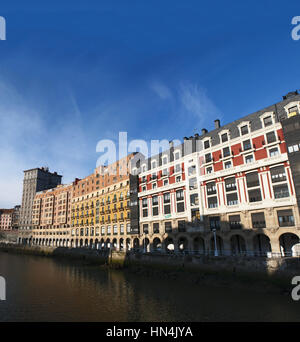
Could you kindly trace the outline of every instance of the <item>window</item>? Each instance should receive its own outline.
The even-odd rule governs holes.
[[[210,142],[211,141],[207,140],[205,141],[204,142],[204,148],[206,149],[210,147]]]
[[[252,223],[252,227],[255,228],[265,228],[266,226],[264,213],[262,212],[258,212],[260,213],[252,213],[251,215]]]
[[[283,185],[278,185],[273,187],[274,195],[275,199],[289,197],[289,192],[287,184],[281,184]]]
[[[249,201],[250,202],[257,202],[262,200],[261,196],[261,192],[259,188],[258,189],[250,190],[248,191]]]
[[[243,141],[243,147],[244,151],[251,149],[251,141],[249,140],[245,140],[247,141]]]
[[[152,161],[152,163],[151,164],[153,169],[156,168],[156,164],[157,166],[156,161]]]
[[[212,153],[209,153],[205,155],[205,162],[207,163],[212,161],[211,154]]]
[[[189,167],[188,170],[188,174],[189,176],[197,174],[196,173],[196,167],[197,166],[193,165]]]
[[[226,192],[235,191],[237,189],[236,186],[236,181],[235,177],[233,177],[225,179],[225,184]]]
[[[270,149],[269,152],[269,156],[272,157],[273,157],[279,154],[279,151],[277,147]]]
[[[111,226],[107,226],[107,234],[111,234]]]
[[[198,206],[199,204],[198,194],[193,194],[191,195],[190,196],[190,202],[191,206]]]
[[[120,234],[124,234],[124,224],[121,224],[120,227]]]
[[[167,186],[169,183],[168,179],[165,179],[163,182],[163,186]]]
[[[159,223],[154,223],[153,226],[153,233],[159,233]]]
[[[269,144],[275,142],[276,142],[276,136],[274,131],[270,132],[266,134],[267,143]]]
[[[256,172],[251,172],[253,173],[248,173],[246,176],[247,187],[249,188],[254,187],[256,187],[260,185],[259,182],[258,173]]]
[[[147,217],[148,215],[148,210],[147,206],[148,206],[147,202],[147,198],[143,198],[145,199],[142,199],[142,209],[143,217]]]
[[[206,173],[208,174],[212,173],[213,170],[211,166],[206,168]]]
[[[227,133],[223,133],[221,136],[221,141],[224,142],[228,141],[228,134]]]
[[[176,176],[176,183],[182,182],[181,181],[181,176]]]
[[[146,186],[143,186],[142,189],[143,192],[146,191]]]
[[[230,193],[226,195],[227,199],[227,205],[236,205],[238,204],[238,200],[237,193],[235,192],[231,193]]]
[[[254,161],[254,158],[252,154],[250,155],[245,156],[245,162],[246,164],[251,163]]]
[[[105,235],[105,227],[103,225],[101,228],[101,234],[104,235]]]
[[[277,212],[279,225],[281,227],[289,226],[293,226],[295,225],[294,218],[292,210],[280,210]]]
[[[145,172],[146,170],[146,165],[143,165],[142,168],[142,172]]]
[[[170,214],[171,210],[170,212],[170,193],[165,193],[164,196],[164,214]]]
[[[157,183],[153,183],[152,185],[152,189],[156,189],[157,187]]]
[[[172,231],[172,226],[171,222],[165,222],[165,233],[173,232]]]
[[[231,168],[232,166],[232,162],[230,161],[228,161],[224,163],[225,169]]]
[[[189,179],[189,188],[190,190],[194,190],[197,189],[197,179],[196,177],[194,178]]]
[[[167,170],[166,168],[162,170],[162,176],[167,176],[168,174],[168,168]]]
[[[292,145],[288,147],[288,151],[289,153],[298,152],[299,150],[299,145]]]
[[[148,224],[144,224],[143,227],[143,232],[144,234],[148,234],[149,232]]]
[[[153,196],[152,199],[152,212],[153,216],[157,216],[159,212],[158,211],[158,196]]]
[[[224,158],[230,156],[230,148],[229,147],[225,147],[224,149],[223,147],[223,156]]]
[[[176,164],[175,167],[175,173],[181,172],[181,165],[180,164]]]
[[[271,116],[268,116],[263,119],[264,125],[265,127],[269,126],[273,124],[273,121]]]
[[[242,228],[241,224],[240,215],[233,215],[229,216],[229,221],[230,229],[240,229]]]
[[[207,193],[208,197],[210,195],[216,194],[216,183],[214,182],[210,182],[212,183],[208,183],[207,186]]]
[[[241,135],[245,135],[249,133],[248,125],[245,125],[241,127]]]
[[[177,150],[174,154],[174,159],[177,160],[180,158],[180,152],[178,151]]]
[[[285,170],[284,166],[279,166],[277,167],[271,168],[271,171],[270,169],[272,183],[280,182],[282,181],[286,181],[286,177]]]
[[[215,196],[211,197],[209,197],[208,200],[208,208],[217,208],[218,206],[218,204],[217,197]]]
[[[288,117],[289,117],[299,114],[298,107],[296,106],[294,106],[288,109]]]
[[[164,165],[168,163],[168,158],[167,157],[163,157],[162,162],[163,166]]]
[[[183,190],[179,190],[177,191],[176,192],[176,198],[177,208],[177,212],[183,212],[184,210],[184,194]]]
[[[118,228],[117,225],[114,225],[113,228],[113,233],[115,236],[118,232]]]

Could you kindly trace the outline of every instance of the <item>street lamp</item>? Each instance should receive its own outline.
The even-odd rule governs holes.
[[[214,237],[214,243],[215,247],[214,256],[218,257],[219,256],[217,247],[216,234],[216,229],[211,230],[213,231]]]

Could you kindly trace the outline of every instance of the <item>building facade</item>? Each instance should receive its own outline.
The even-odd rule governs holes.
[[[143,162],[139,171],[140,236],[138,244],[147,250],[156,250],[224,254],[278,254],[283,255],[293,254],[293,246],[299,242],[299,234],[300,224],[295,185],[299,177],[294,173],[294,181],[291,166],[292,161],[287,152],[287,142],[292,139],[292,135],[285,135],[283,128],[291,121],[299,120],[299,105],[300,95],[293,93],[285,97],[283,101],[222,127],[219,120],[215,120],[215,129],[210,132],[203,128],[202,135],[196,135],[185,139],[183,144]],[[299,144],[297,132],[293,133],[293,139]],[[298,166],[298,155],[295,162]],[[295,165],[294,170],[300,170]]]
[[[45,167],[37,168],[24,171],[23,188],[21,210],[20,209],[19,227],[20,239],[25,241],[30,238],[32,226],[32,207],[35,196],[37,192],[47,189],[53,188],[60,184],[62,176],[57,174],[56,172],[52,173]]]
[[[300,234],[299,202],[300,198],[299,164],[300,160],[300,143],[299,139],[300,121],[300,95],[295,91],[283,97],[282,101],[223,126],[217,118],[215,122],[215,129],[209,132],[205,129],[199,134],[184,138],[183,143],[176,146],[171,142],[168,150],[146,159],[140,154],[132,154],[110,165],[97,168],[93,174],[81,180],[77,179],[73,182],[70,198],[70,217],[66,218],[64,232],[47,239],[39,234],[35,235],[34,243],[58,246],[99,248],[115,248],[121,250],[138,249],[146,252],[155,251],[170,253],[194,253],[222,255],[246,254],[251,255],[296,255]],[[41,194],[37,194],[34,205],[33,220],[36,231],[45,225],[54,230],[53,209],[49,211],[51,219],[37,215],[41,210],[39,202]]]
[[[13,228],[13,217],[14,209],[0,209],[0,231],[11,231]]]

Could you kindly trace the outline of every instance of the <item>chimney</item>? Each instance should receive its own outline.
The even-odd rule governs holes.
[[[174,142],[173,141],[169,141],[169,147],[170,149],[174,147]]]
[[[182,138],[185,140],[183,141],[189,140],[189,138],[187,137]]]
[[[289,93],[283,96],[283,100],[285,100],[292,97],[296,95],[298,95],[298,91],[297,90],[295,91],[289,92]]]
[[[202,135],[206,134],[208,132],[207,129],[204,128],[200,131],[202,131]]]
[[[215,125],[215,129],[221,128],[220,127],[220,121],[221,120],[218,119],[214,120]]]
[[[195,133],[194,136],[196,139],[199,138],[199,134],[197,133]]]

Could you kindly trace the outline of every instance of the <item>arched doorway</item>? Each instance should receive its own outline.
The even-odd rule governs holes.
[[[231,248],[231,254],[234,255],[241,255],[241,254],[245,255],[246,253],[246,244],[244,239],[241,235],[235,234],[237,235],[233,235],[230,240]]]
[[[299,243],[299,238],[296,234],[290,233],[285,233],[281,235],[279,239],[280,244],[281,254],[283,256],[296,256],[297,253],[295,253],[295,247],[293,250],[293,247]]]
[[[133,241],[133,246],[134,250],[139,250],[139,239],[137,238],[136,237]]]
[[[185,237],[181,237],[180,239],[179,237],[178,244],[178,249],[180,252],[184,252],[188,251],[188,241]]]
[[[264,256],[264,257],[268,256],[271,251],[271,245],[269,237],[264,234],[258,234],[253,237],[254,254],[256,256]]]
[[[165,247],[165,251],[168,253],[171,253],[175,251],[175,245],[173,239],[169,237],[169,238],[166,239],[164,243]]]
[[[144,238],[146,239],[143,239],[143,249],[144,253],[146,253],[150,251],[150,242],[148,238]]]
[[[216,256],[219,255],[223,255],[224,253],[224,247],[222,238],[220,236],[216,235],[216,237],[212,236],[210,242],[210,252],[211,254]]]
[[[205,254],[205,243],[203,238],[199,237],[195,237],[193,241],[193,252],[196,254]]]

